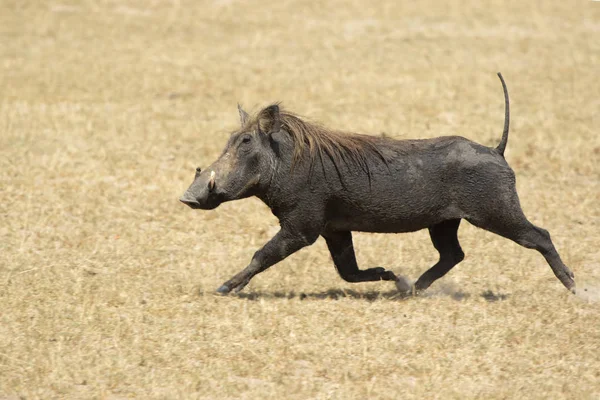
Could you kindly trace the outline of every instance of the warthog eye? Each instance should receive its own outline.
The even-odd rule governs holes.
[[[242,143],[248,143],[252,140],[252,136],[250,135],[244,135],[242,139]]]

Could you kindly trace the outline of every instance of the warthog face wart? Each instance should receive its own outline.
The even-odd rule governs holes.
[[[504,158],[509,133],[509,106],[508,93],[502,76],[498,74],[502,83],[505,101],[505,122],[501,141],[495,148],[488,147],[458,136],[451,136],[420,140],[398,140],[336,131],[308,122],[289,112],[281,111],[277,105],[268,106],[251,119],[238,105],[242,129],[232,134],[221,156],[203,171],[198,169],[193,183],[181,198],[182,202],[194,209],[213,209],[223,202],[253,196],[260,198],[279,219],[281,230],[254,254],[249,265],[222,285],[217,291],[222,294],[243,289],[252,277],[323,236],[338,272],[347,282],[394,281],[399,290],[417,292],[425,289],[463,260],[464,256],[457,234],[462,218],[478,227],[500,235],[541,253],[560,282],[571,291],[575,290],[574,275],[562,261],[547,232],[528,221],[521,209],[515,186],[515,174]],[[419,277],[412,289],[391,271],[379,267],[360,270],[356,263],[351,231],[390,233],[411,232],[427,228],[433,245],[439,253],[439,261]]]

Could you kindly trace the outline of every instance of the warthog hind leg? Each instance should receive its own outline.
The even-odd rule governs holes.
[[[479,220],[468,221],[481,228],[487,230],[512,240],[525,248],[534,249],[541,253],[544,257],[555,275],[568,290],[575,293],[576,286],[573,272],[564,264],[559,255],[552,242],[548,231],[534,225],[528,221],[523,213],[518,210],[520,212],[502,213],[505,215],[496,215],[483,221]]]
[[[454,219],[442,222],[429,228],[430,237],[434,246],[438,251],[440,256],[439,261],[427,271],[421,275],[415,284],[415,291],[421,291],[427,289],[434,281],[442,277],[456,265],[464,259],[464,254],[460,246],[457,235],[458,228],[460,223],[460,219]]]

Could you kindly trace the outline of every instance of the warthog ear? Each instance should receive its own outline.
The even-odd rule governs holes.
[[[249,117],[248,113],[245,112],[242,108],[240,104],[238,102],[238,110],[240,118],[240,122],[242,127],[245,126],[246,122],[248,121]]]
[[[272,133],[279,132],[281,128],[280,114],[279,105],[278,107],[277,103],[266,108],[265,111],[266,114],[269,118],[271,122],[270,126],[270,130],[269,133]]]

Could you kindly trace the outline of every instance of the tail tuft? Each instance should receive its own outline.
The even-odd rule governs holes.
[[[501,73],[499,71],[497,74],[500,79],[503,88],[505,104],[505,111],[504,128],[501,140],[499,144],[496,148],[500,155],[504,156],[504,152],[507,144],[508,138],[509,129],[510,115],[509,99],[507,87]]]

